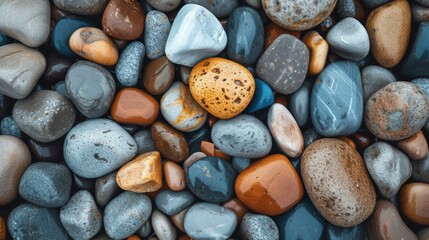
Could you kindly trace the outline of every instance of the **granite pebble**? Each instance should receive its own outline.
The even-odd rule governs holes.
[[[146,48],[146,55],[149,59],[153,60],[159,58],[165,54],[165,49],[169,33],[171,28],[171,24],[166,14],[159,11],[153,10],[148,12],[146,16],[144,35],[144,41]]]
[[[279,232],[277,227],[274,221],[270,217],[263,215],[248,213],[243,217],[240,227],[240,235],[242,239],[249,240],[279,240]]]
[[[120,83],[125,86],[133,86],[137,84],[141,71],[143,64],[145,52],[145,46],[140,41],[134,41],[127,45],[127,46],[121,53],[118,61],[116,65],[115,72],[117,78]]]

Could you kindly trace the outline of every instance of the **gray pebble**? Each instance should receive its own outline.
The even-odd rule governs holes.
[[[429,183],[429,155],[426,156],[426,157],[420,160],[415,160],[411,161],[412,165],[412,179],[416,181],[421,182]]]
[[[240,227],[240,236],[245,240],[279,240],[279,231],[274,221],[270,217],[263,215],[248,213],[243,217]]]
[[[214,14],[216,17],[221,18],[228,16],[238,5],[239,4],[239,0],[184,0],[185,4],[189,4],[191,3],[200,5],[204,7]]]
[[[81,15],[96,15],[101,14],[104,10],[106,6],[109,1],[107,0],[54,0],[54,3],[58,8],[70,13]]]
[[[95,196],[97,203],[101,206],[105,206],[116,194],[119,190],[119,187],[116,182],[116,172],[114,172],[101,177],[100,177],[96,179],[95,188]]]
[[[149,12],[146,16],[145,26],[144,33],[144,41],[146,48],[146,55],[149,59],[153,60],[165,55],[165,48],[168,36],[171,28],[171,24],[166,14],[159,11],[154,10]]]
[[[0,123],[0,134],[3,135],[11,135],[20,138],[22,137],[22,132],[17,125],[14,119],[10,116],[7,116],[3,118]]]
[[[155,151],[157,150],[151,134],[150,130],[142,130],[138,132],[136,132],[133,136],[133,137],[136,142],[138,146],[138,150],[137,153],[138,155],[144,153],[148,152]]]
[[[138,41],[134,41],[127,45],[125,49],[121,53],[118,62],[117,61],[115,72],[118,80],[122,85],[127,86],[134,86],[137,84],[142,68],[145,52],[145,47],[142,43]]]
[[[304,81],[304,82],[300,88],[295,92],[291,95],[289,103],[288,108],[299,126],[301,127],[305,125],[307,122],[309,117],[310,107],[310,99],[311,89],[312,85],[310,81]]]
[[[233,157],[232,161],[232,165],[235,170],[239,173],[245,170],[251,163],[250,159],[246,158],[238,157]]]
[[[195,197],[194,196],[190,191],[186,190],[182,191],[178,191],[178,192],[167,189],[158,193],[155,199],[155,203],[158,209],[164,213],[170,216],[174,215],[178,213],[189,206],[195,201]]]
[[[245,2],[251,6],[251,7],[256,8],[260,8],[261,6],[261,0],[245,0]]]
[[[361,70],[362,83],[364,102],[366,103],[367,100],[376,92],[385,86],[391,83],[396,81],[396,79],[394,75],[388,70],[380,66],[376,65],[371,65],[366,67]]]
[[[171,11],[178,7],[181,2],[181,0],[146,0],[146,2],[150,4],[152,7],[164,12]]]
[[[153,230],[152,226],[151,221],[146,221],[142,227],[143,228],[140,228],[137,232],[137,233],[140,237],[147,238],[151,235]]]
[[[53,91],[54,90],[64,96],[70,99],[69,95],[68,95],[65,81],[59,81],[61,82],[57,82],[53,87]]]
[[[166,216],[161,212],[157,210],[154,210],[154,211],[151,218],[151,223],[153,227],[153,229],[158,239],[165,240],[176,240],[177,236],[176,228],[175,227],[168,217]]]

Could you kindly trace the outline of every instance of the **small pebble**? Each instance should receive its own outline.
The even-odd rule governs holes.
[[[422,131],[418,131],[417,133],[410,137],[401,141],[397,142],[397,147],[403,152],[412,160],[419,160],[424,158],[428,155],[429,149],[427,141]]]
[[[20,138],[22,137],[22,132],[17,125],[15,120],[10,116],[7,116],[2,119],[0,123],[0,134],[5,135],[9,135],[14,136]]]
[[[149,59],[153,60],[165,55],[165,49],[169,33],[170,33],[171,25],[167,15],[160,11],[152,10],[147,13],[146,17],[144,33],[144,41],[146,48],[146,55]],[[151,2],[162,2],[157,0]],[[176,0],[175,0],[173,1],[181,2]]]
[[[400,208],[405,217],[417,224],[424,225],[429,225],[429,203],[427,200],[429,196],[429,184],[425,183],[414,182],[412,183],[408,183],[404,185],[401,189],[399,193],[399,198]]]
[[[309,118],[310,112],[310,98],[311,94],[312,84],[311,82],[307,80],[302,85],[299,89],[290,96],[288,107],[289,110],[295,120],[300,127],[304,126],[307,122]]]
[[[427,41],[429,34],[429,22],[422,22],[415,31],[414,37],[408,47],[407,55],[404,58],[402,66],[400,68],[400,72],[401,76],[408,79],[410,78],[412,79],[422,77],[429,77],[429,68],[426,67],[429,62],[429,57],[425,55],[425,52],[429,51],[429,41]]]
[[[155,233],[158,238],[164,240],[176,240],[177,238],[177,234],[176,229],[173,224],[168,217],[158,210],[154,210],[152,214],[151,221],[152,226]]]
[[[412,174],[412,179],[419,182],[429,183],[429,155],[428,155],[423,159],[415,161],[411,161],[413,173]]]
[[[186,190],[178,192],[173,191],[168,189],[164,190],[163,190],[158,193],[155,199],[155,204],[158,209],[165,214],[169,216],[171,216],[177,214],[183,210],[188,207],[195,201],[195,197],[194,196],[190,191]]]
[[[277,227],[274,221],[270,217],[263,215],[247,213],[244,217],[241,223],[240,228],[240,235],[242,239],[249,240],[279,240],[279,232]]]
[[[163,166],[163,170],[165,178],[166,183],[169,189],[173,191],[181,191],[185,189],[187,185],[186,182],[186,174],[184,170],[181,166],[176,163],[172,161],[166,161]]]
[[[159,95],[164,93],[170,87],[174,80],[175,73],[175,69],[174,64],[165,56],[160,57],[155,60],[151,61],[144,67],[142,79],[143,85],[148,92],[153,95]]]
[[[240,173],[250,166],[251,162],[250,159],[246,158],[238,157],[233,157],[232,160],[232,165],[234,169],[235,169],[237,173]]]
[[[115,72],[118,80],[122,85],[127,86],[132,86],[136,85],[139,79],[140,74],[143,63],[145,52],[145,47],[142,43],[138,41],[134,41],[127,45],[127,46],[122,52],[119,57],[119,59],[116,65]]]
[[[388,70],[380,66],[376,65],[365,66],[361,71],[362,83],[364,103],[366,103],[369,98],[375,93],[382,88],[391,83],[396,82],[396,79],[394,75]]]
[[[137,154],[139,155],[143,153],[154,151],[156,151],[156,147],[151,134],[150,130],[143,130],[136,132],[133,136],[133,137],[136,142],[138,146],[138,149]]]
[[[117,172],[113,172],[101,177],[100,177],[96,179],[95,188],[95,197],[96,201],[99,206],[105,206],[116,194],[119,191],[119,187],[116,182],[116,176]]]
[[[325,66],[328,55],[329,46],[328,43],[318,32],[314,31],[309,31],[303,38],[303,42],[308,48],[310,52],[310,57],[309,62],[308,73],[312,75],[317,75],[322,71]]]
[[[175,162],[183,162],[189,155],[189,147],[183,134],[175,129],[171,127],[167,124],[160,121],[155,121],[151,126],[151,133],[157,149],[161,154],[164,157]]]

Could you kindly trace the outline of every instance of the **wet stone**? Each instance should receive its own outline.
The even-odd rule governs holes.
[[[133,137],[136,142],[138,146],[138,149],[137,154],[140,154],[148,152],[155,151],[156,149],[156,147],[151,134],[150,130],[143,130],[136,132],[133,136]]]
[[[170,216],[177,214],[192,204],[195,200],[195,198],[193,194],[189,191],[188,190],[177,192],[168,189],[162,191],[158,193],[155,199],[155,204],[159,210],[166,214]]]
[[[119,190],[119,187],[116,182],[116,172],[112,172],[104,176],[97,178],[95,184],[95,197],[96,201],[99,206],[105,206],[116,194]]]
[[[178,239],[177,238],[177,234],[176,229],[173,224],[168,217],[158,210],[154,210],[151,217],[151,223],[154,231],[156,235],[159,239],[172,240]]]

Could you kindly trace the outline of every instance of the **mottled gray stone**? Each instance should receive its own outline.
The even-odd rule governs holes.
[[[196,4],[200,5],[204,7],[214,14],[217,18],[221,18],[226,17],[238,6],[239,2],[239,0],[184,0],[185,4]]]
[[[95,196],[97,203],[101,206],[105,206],[116,194],[119,190],[120,189],[116,182],[116,172],[114,172],[101,177],[100,177],[96,179],[95,188]]]
[[[130,160],[137,154],[137,145],[134,139],[119,125],[113,121],[106,119],[94,119],[82,122],[74,126],[67,135],[64,142],[64,158],[67,164],[73,172],[80,176],[87,178],[97,178],[113,171],[117,169]]]
[[[136,132],[133,136],[133,137],[136,142],[138,146],[138,149],[137,154],[140,154],[157,150],[151,134],[150,130],[143,130]]]
[[[389,84],[396,81],[396,79],[394,75],[388,70],[380,66],[376,65],[371,65],[366,67],[361,70],[362,81],[363,95],[365,104],[367,100],[376,92],[380,89]]]
[[[142,68],[145,52],[145,47],[142,43],[138,41],[134,41],[127,45],[125,49],[121,53],[118,61],[116,65],[115,73],[119,82],[125,86],[133,86],[137,84]]]
[[[0,134],[3,135],[11,135],[20,138],[22,137],[22,132],[17,125],[14,119],[10,116],[7,116],[3,118],[0,123]]]
[[[309,81],[304,81],[304,82],[300,88],[290,96],[290,98],[288,108],[299,126],[301,127],[304,126],[307,122],[309,117],[310,107],[310,96],[312,85],[313,84]]]
[[[429,78],[419,78],[411,81],[411,83],[415,84],[426,96],[428,99],[429,101]],[[425,125],[426,132],[427,131],[429,131],[429,118]]]
[[[189,206],[195,201],[195,197],[194,196],[190,191],[186,190],[177,192],[167,189],[158,193],[155,199],[155,203],[158,209],[164,213],[170,216],[174,215],[178,213]]]
[[[243,171],[248,167],[249,167],[251,163],[250,159],[246,158],[238,157],[233,157],[232,160],[232,165],[235,170],[239,173]]]
[[[152,226],[155,233],[158,238],[164,240],[176,240],[177,238],[177,234],[175,226],[173,224],[167,216],[166,216],[161,212],[157,210],[153,210],[155,211],[152,213],[151,222]]]
[[[54,0],[54,3],[58,8],[70,13],[81,15],[96,15],[101,14],[109,1],[107,0]]]
[[[116,239],[120,239],[127,238],[141,228],[144,224],[150,217],[152,210],[152,205],[150,200],[148,196],[144,194],[130,192],[126,191],[119,195],[110,202],[106,207],[104,211],[104,226],[105,230],[109,237]]]
[[[420,160],[415,160],[411,161],[412,167],[412,179],[416,181],[421,182],[429,183],[429,155],[426,156],[426,157]]]
[[[146,55],[149,59],[153,60],[159,58],[165,54],[165,49],[169,33],[171,28],[171,24],[166,14],[155,10],[151,10],[146,16],[145,26],[144,33],[144,43],[146,47]]]
[[[19,192],[22,198],[28,201],[41,206],[49,208],[60,207],[65,205],[70,196],[72,181],[72,177],[69,169],[65,166],[57,163],[47,162],[36,162],[28,167],[21,178],[19,186]]]
[[[257,158],[262,157],[268,154],[272,147],[272,139],[269,131],[265,125],[258,119],[250,115],[242,114],[227,120],[218,120],[212,129],[211,137],[216,147],[223,152],[231,156],[249,158]]]
[[[274,221],[270,217],[263,215],[248,213],[243,217],[240,227],[240,235],[243,240],[279,240],[279,232],[277,227]]]
[[[69,200],[66,205],[61,208],[60,215],[60,219],[64,227],[70,236],[74,239],[90,239],[96,235],[100,230],[102,226],[102,213],[98,208],[93,197],[87,190],[82,190],[75,193]]]
[[[147,0],[145,1],[153,7],[161,11],[163,11],[165,12],[173,10],[178,7],[181,2],[181,0]]]

